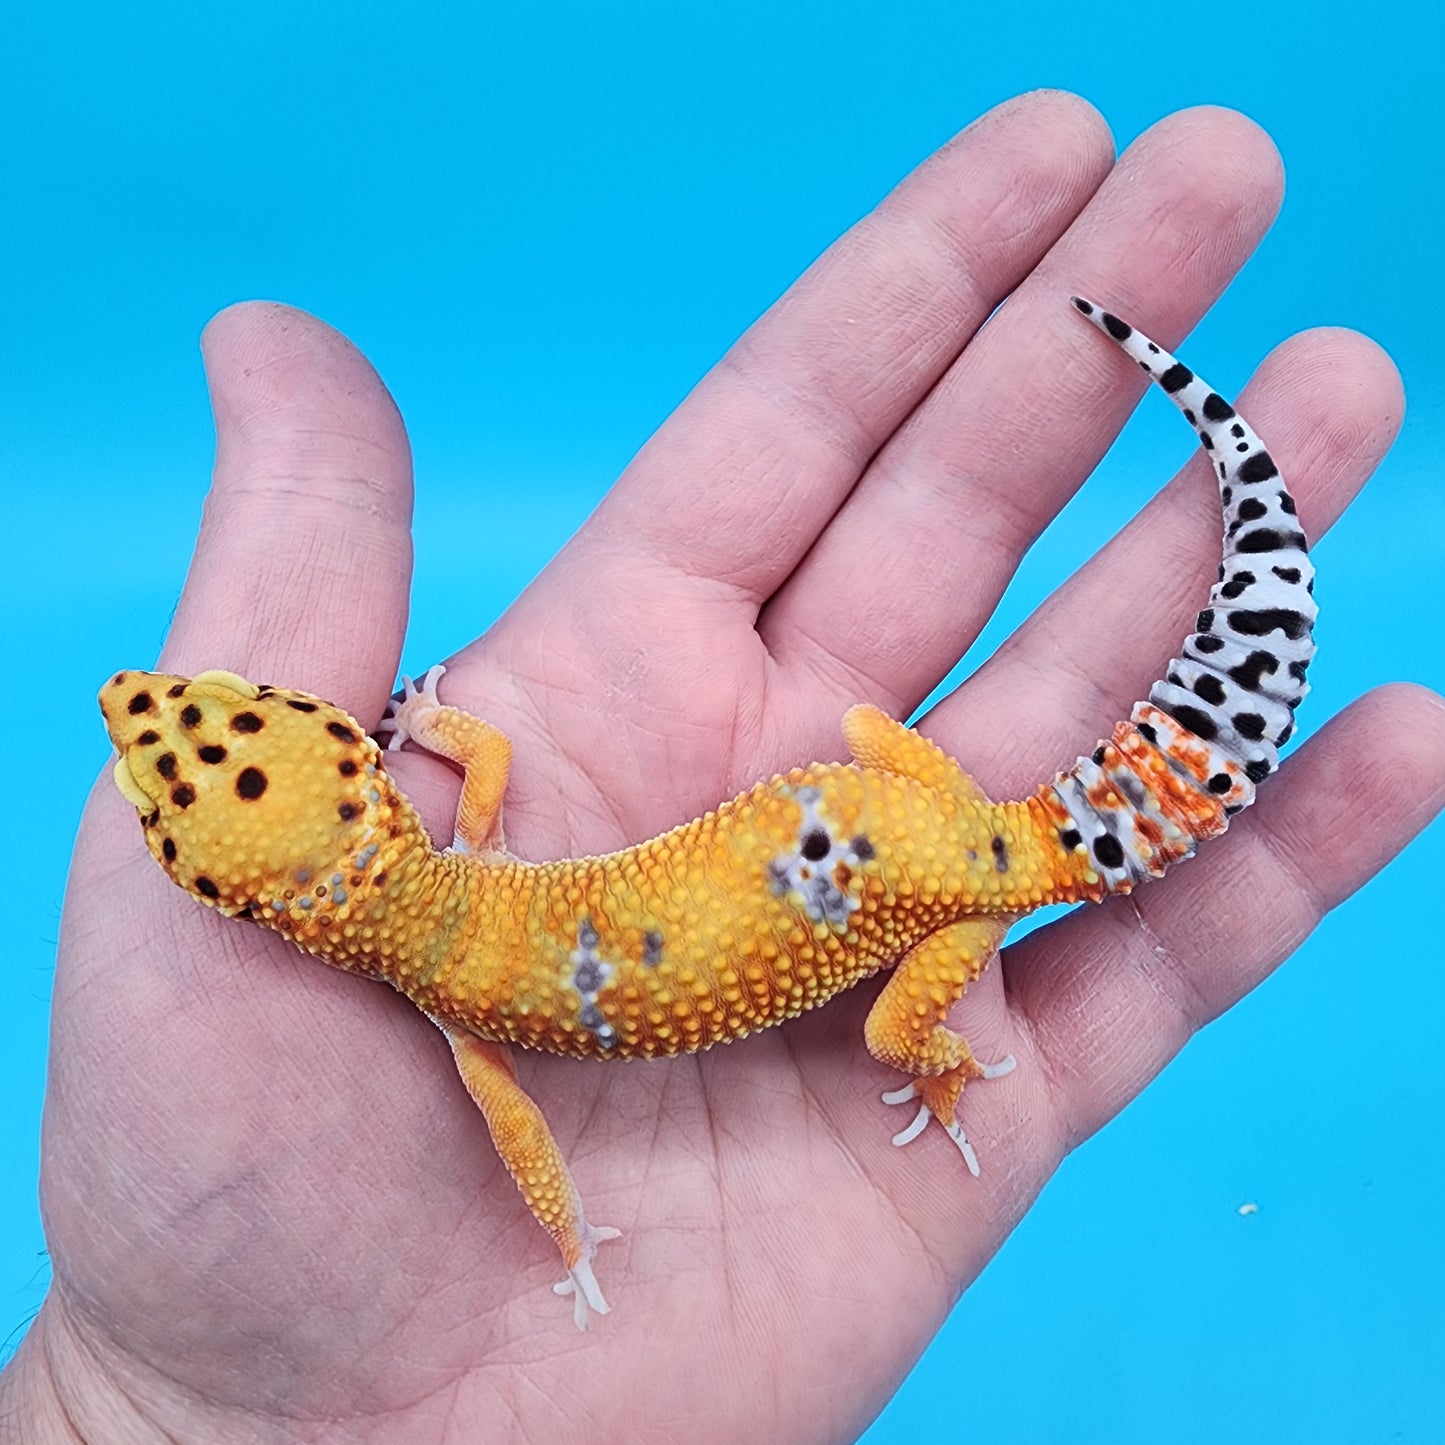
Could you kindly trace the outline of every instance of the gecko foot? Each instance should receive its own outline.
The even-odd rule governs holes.
[[[572,1295],[574,1304],[574,1323],[578,1329],[585,1330],[588,1325],[589,1309],[600,1315],[609,1314],[610,1308],[601,1291],[591,1266],[599,1243],[620,1237],[621,1230],[606,1226],[592,1226],[583,1221],[579,1233],[581,1237],[581,1249],[578,1260],[568,1269],[568,1277],[554,1286],[554,1293],[563,1296]]]
[[[401,679],[403,696],[400,700],[394,698],[389,700],[386,712],[376,725],[375,733],[392,732],[387,744],[387,750],[397,751],[413,736],[407,718],[414,718],[418,710],[427,711],[440,705],[436,690],[437,683],[447,670],[443,664],[437,664],[427,671],[419,689],[410,676],[403,675]]]
[[[895,1105],[918,1101],[918,1111],[909,1125],[892,1137],[892,1144],[900,1147],[909,1144],[922,1133],[931,1117],[936,1117],[960,1152],[971,1175],[978,1178],[980,1171],[977,1156],[962,1126],[953,1115],[962,1080],[950,1080],[945,1076],[937,1078],[927,1077],[913,1079],[896,1089],[887,1091],[881,1096],[884,1104]],[[992,1079],[1008,1075],[1017,1065],[1011,1054],[995,1064],[973,1064],[968,1073],[973,1078]]]

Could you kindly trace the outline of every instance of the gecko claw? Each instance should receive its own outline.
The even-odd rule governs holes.
[[[447,669],[442,663],[430,668],[424,676],[419,689],[412,677],[402,674],[401,679],[402,697],[389,699],[386,712],[376,725],[374,733],[390,732],[391,736],[386,745],[388,751],[398,751],[413,735],[404,718],[415,702],[427,710],[440,705],[436,690],[437,684]]]
[[[602,1315],[610,1314],[610,1307],[603,1296],[592,1268],[592,1261],[599,1243],[620,1237],[621,1230],[607,1226],[592,1227],[583,1223],[582,1251],[578,1261],[569,1269],[567,1278],[553,1286],[554,1293],[560,1296],[572,1296],[574,1325],[580,1330],[588,1329],[589,1311]]]

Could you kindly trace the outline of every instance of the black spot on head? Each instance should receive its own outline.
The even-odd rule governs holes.
[[[168,863],[172,863],[176,860],[177,854],[177,848],[175,842],[170,836],[163,838],[162,847],[163,856]]]
[[[1262,450],[1245,459],[1238,469],[1238,481],[1245,483],[1256,483],[1266,481],[1279,475],[1278,469],[1267,451]]]
[[[149,746],[159,741],[159,734],[153,730],[146,730],[139,735],[136,740],[137,744],[141,746]]]
[[[118,687],[123,684],[128,674],[123,671],[116,674],[112,681],[112,686]]]
[[[241,733],[253,734],[258,732],[265,726],[262,718],[253,712],[244,711],[233,716],[231,720],[231,726],[234,731]]]
[[[876,855],[876,850],[867,836],[861,834],[854,837],[850,844],[850,849],[859,860],[865,862],[872,860]]]
[[[1159,378],[1159,382],[1165,391],[1171,394],[1177,392],[1190,384],[1194,380],[1193,373],[1186,366],[1179,362],[1175,362]]]
[[[1217,726],[1208,714],[1199,709],[1187,704],[1182,704],[1164,708],[1182,726],[1197,737],[1206,741],[1211,740],[1217,735]]]
[[[236,782],[236,793],[244,800],[255,800],[263,795],[268,785],[268,779],[261,770],[253,766],[247,766],[239,775]]]
[[[168,752],[156,759],[155,766],[157,773],[166,781],[173,781],[177,772],[177,760],[174,753]]]
[[[1232,719],[1233,725],[1236,730],[1241,736],[1251,740],[1259,740],[1263,738],[1265,727],[1265,719],[1259,714],[1246,712],[1235,714]]]
[[[1006,872],[1009,866],[1009,856],[1005,841],[1001,835],[994,835],[991,841],[991,848],[996,870],[1001,873]]]
[[[223,762],[227,755],[226,749],[219,745],[211,744],[202,746],[198,750],[198,755],[203,762],[214,765]]]
[[[358,770],[358,764],[353,760],[348,758],[341,761],[338,765],[338,769],[341,775],[347,777],[354,776]]]
[[[1157,746],[1158,742],[1158,737],[1157,730],[1150,724],[1146,722],[1137,724],[1136,730],[1149,742]]]
[[[177,683],[167,690],[167,697],[172,700],[177,699],[186,692],[186,683]]]
[[[207,898],[214,899],[218,898],[220,890],[214,881],[208,877],[201,875],[194,880],[194,889]]]
[[[1228,420],[1235,414],[1232,406],[1216,392],[1210,392],[1202,404],[1202,412],[1207,419],[1212,422],[1220,422]]]
[[[354,731],[340,722],[333,721],[326,725],[326,729],[332,736],[345,743],[352,744],[358,740]]]
[[[1241,502],[1237,512],[1238,518],[1243,521],[1251,521],[1260,519],[1268,514],[1268,506],[1257,498],[1251,497]]]
[[[305,713],[311,713],[317,711],[318,705],[308,701],[297,699],[287,699],[287,705],[293,709]]]
[[[132,696],[128,703],[128,712],[132,715],[137,715],[148,712],[154,708],[154,702],[149,692],[141,691]]]
[[[1208,780],[1206,785],[1210,793],[1221,795],[1229,793],[1233,786],[1232,780],[1228,774],[1222,772],[1212,775]]]
[[[831,850],[831,840],[824,829],[812,829],[803,837],[800,847],[801,856],[810,861],[819,861],[825,858]]]
[[[348,801],[340,804],[337,809],[338,815],[343,822],[349,822],[357,816],[360,810],[356,804]]]
[[[1246,764],[1245,772],[1251,781],[1257,784],[1269,776],[1271,769],[1269,763],[1263,760],[1254,760]]]
[[[174,788],[170,795],[173,804],[182,809],[189,807],[195,800],[196,795],[193,787],[186,783],[181,783]]]
[[[181,725],[189,729],[196,727],[202,720],[202,711],[196,704],[191,703],[181,710],[180,717]]]
[[[1106,869],[1119,869],[1124,861],[1124,850],[1118,839],[1110,834],[1104,834],[1094,840],[1092,846],[1095,857]]]
[[[1196,694],[1206,702],[1217,705],[1223,703],[1225,699],[1225,690],[1223,684],[1213,673],[1202,673],[1195,681],[1193,689]]]
[[[1062,831],[1059,835],[1061,844],[1066,850],[1071,851],[1077,848],[1082,843],[1082,836],[1076,828],[1069,828]]]
[[[1288,584],[1296,585],[1300,582],[1302,574],[1300,568],[1272,566],[1271,570],[1273,574]]]
[[[1104,311],[1101,315],[1102,322],[1109,334],[1117,341],[1127,340],[1132,334],[1132,327],[1110,312]]]
[[[1283,631],[1288,639],[1297,640],[1306,635],[1309,629],[1307,621],[1299,612],[1288,609],[1235,610],[1228,615],[1228,624],[1233,630],[1245,636],[1263,636],[1276,629]]]
[[[1216,652],[1222,649],[1224,645],[1223,639],[1210,635],[1194,637],[1192,644],[1195,650],[1207,654]]]

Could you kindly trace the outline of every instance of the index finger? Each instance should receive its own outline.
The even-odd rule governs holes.
[[[1080,98],[1057,92],[1037,92],[1010,100],[976,121],[899,185],[878,208],[837,241],[733,347],[636,457],[580,536],[599,531],[685,572],[732,584],[757,604],[789,574],[857,480],[868,459],[939,379],[1001,298],[1026,276],[1092,195],[1112,163],[1112,143],[1101,117]]]

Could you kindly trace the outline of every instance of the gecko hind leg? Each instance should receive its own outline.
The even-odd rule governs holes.
[[[573,1317],[577,1328],[586,1330],[590,1311],[605,1316],[610,1311],[591,1266],[599,1244],[621,1236],[618,1228],[590,1225],[583,1213],[579,1196],[560,1151],[536,1103],[519,1087],[509,1049],[434,1020],[446,1035],[466,1089],[484,1114],[493,1142],[532,1213],[556,1243],[568,1276],[554,1287],[556,1294],[573,1296]]]
[[[918,1112],[911,1124],[892,1138],[900,1147],[917,1138],[934,1117],[960,1151],[971,1174],[980,1174],[976,1153],[955,1115],[959,1098],[968,1080],[1001,1078],[1016,1066],[1012,1055],[990,1065],[977,1061],[964,1038],[943,1023],[949,1008],[990,962],[1013,919],[1007,915],[962,919],[925,938],[902,958],[870,1011],[865,1027],[866,1044],[874,1057],[916,1076],[902,1087],[884,1093],[883,1102],[893,1105],[918,1101]]]

